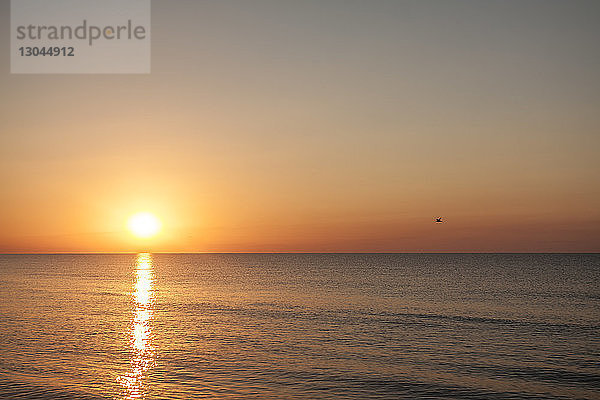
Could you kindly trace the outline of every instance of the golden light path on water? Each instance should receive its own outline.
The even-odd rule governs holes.
[[[135,306],[131,327],[129,332],[130,338],[130,356],[131,368],[129,372],[123,376],[116,378],[124,389],[121,399],[145,399],[144,383],[148,370],[154,365],[155,357],[152,328],[154,295],[153,284],[153,273],[152,256],[148,253],[141,253],[137,255],[136,266],[136,278],[133,295]]]

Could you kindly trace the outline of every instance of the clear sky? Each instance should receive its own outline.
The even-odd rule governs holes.
[[[418,251],[600,251],[600,2],[595,0],[483,1],[284,0],[158,1],[152,2],[152,73],[148,75],[10,75],[9,70],[9,1],[0,2],[0,252],[157,251]],[[132,237],[125,229],[127,217],[138,211],[150,211],[163,220],[162,234],[144,241]],[[434,216],[444,216],[446,224],[434,224]]]

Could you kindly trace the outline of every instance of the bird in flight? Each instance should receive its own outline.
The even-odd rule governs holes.
[[[436,217],[435,220],[436,223],[443,223],[442,217]]]

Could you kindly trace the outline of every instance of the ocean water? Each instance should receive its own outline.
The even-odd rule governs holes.
[[[0,255],[0,399],[445,399],[600,399],[600,255],[500,254],[124,254],[118,255]]]

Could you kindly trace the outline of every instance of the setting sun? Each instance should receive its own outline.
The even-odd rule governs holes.
[[[150,213],[146,212],[141,212],[135,214],[129,218],[128,223],[128,227],[132,234],[140,238],[149,238],[156,235],[160,230],[161,226],[161,222],[157,217]]]

